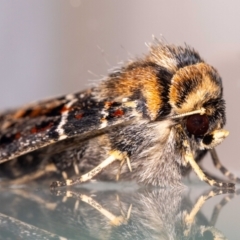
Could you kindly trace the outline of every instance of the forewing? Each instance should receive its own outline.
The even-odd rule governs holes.
[[[0,126],[1,131],[0,136],[0,163],[4,162],[22,155],[29,152],[68,138],[78,137],[78,139],[95,136],[104,132],[113,126],[124,124],[129,124],[130,121],[135,121],[139,115],[137,112],[137,106],[141,105],[137,101],[121,103],[105,101],[99,102],[95,101],[90,90],[82,93],[68,95],[64,97],[39,103],[16,111],[9,111],[0,115]]]

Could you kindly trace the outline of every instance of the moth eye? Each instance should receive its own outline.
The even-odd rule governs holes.
[[[205,134],[208,130],[209,126],[209,120],[207,115],[194,114],[194,115],[189,116],[186,121],[186,127],[189,133],[194,135],[195,136],[201,136]]]

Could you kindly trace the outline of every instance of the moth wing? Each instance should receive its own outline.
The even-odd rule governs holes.
[[[39,103],[16,111],[9,111],[0,115],[0,163],[10,160],[27,153],[44,147],[68,138],[78,137],[79,140],[102,133],[113,126],[124,124],[127,124],[131,121],[135,121],[137,117],[137,101],[123,103],[109,102],[106,101],[102,102],[95,101],[90,91],[85,92],[72,95],[68,95],[64,97]]]

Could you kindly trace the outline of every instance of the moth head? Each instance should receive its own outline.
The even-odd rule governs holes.
[[[210,117],[206,114],[194,114],[187,117],[183,120],[184,122],[184,128],[187,134],[190,138],[192,138],[196,139],[199,144],[201,149],[210,149],[216,146],[222,142],[229,134],[229,132],[228,131],[223,129],[214,123],[211,123],[209,119]],[[215,120],[217,124],[220,121],[216,120]]]
[[[175,119],[181,124],[184,131],[189,138],[195,139],[201,149],[209,149],[221,143],[228,134],[228,131],[222,129],[226,121],[225,114],[225,102],[223,99],[222,81],[217,71],[211,66],[202,62],[196,64],[183,67],[178,70],[173,76],[170,89],[170,103],[172,107],[174,116],[173,119]]]

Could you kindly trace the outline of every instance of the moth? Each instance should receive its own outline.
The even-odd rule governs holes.
[[[231,180],[240,181],[221,164],[216,154],[214,147],[221,143],[228,134],[223,128],[226,120],[222,81],[216,69],[205,62],[195,50],[187,45],[183,46],[168,45],[156,40],[150,47],[149,53],[142,58],[129,62],[121,68],[114,71],[96,87],[85,91],[36,103],[19,109],[7,111],[0,115],[0,173],[2,178],[10,178],[12,183],[22,183],[35,180],[49,176],[55,176],[57,181],[51,183],[52,188],[71,185],[88,181],[92,179],[135,181],[140,184],[167,187],[174,187],[181,186],[182,177],[187,175],[192,169],[200,179],[212,186],[223,188],[234,188],[234,184],[216,179],[199,165],[207,151],[210,151],[215,165],[221,172]]]

